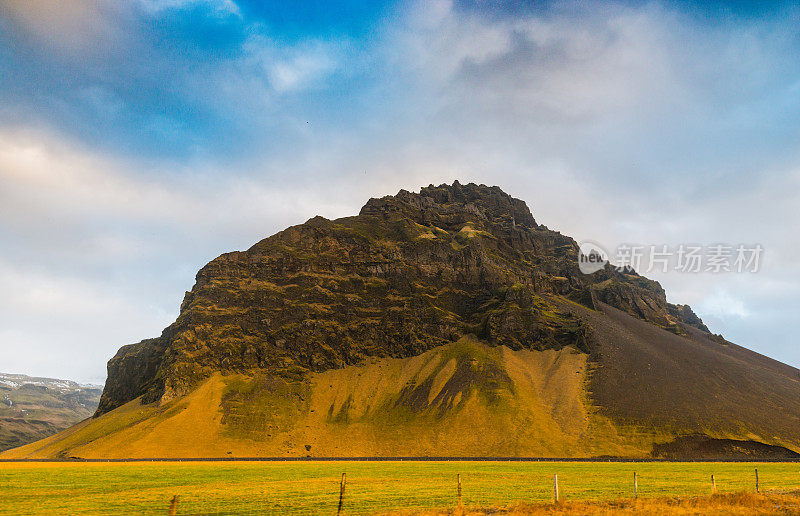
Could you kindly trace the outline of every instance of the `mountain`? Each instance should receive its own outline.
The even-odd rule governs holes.
[[[223,254],[202,268],[182,303],[179,318],[158,337],[123,347],[108,363],[108,379],[95,417],[45,440],[5,453],[3,457],[418,456],[730,456],[769,457],[798,455],[800,442],[800,371],[714,336],[688,306],[669,304],[660,285],[629,270],[618,271],[609,265],[589,276],[578,270],[576,241],[537,223],[525,203],[492,186],[454,183],[369,200],[358,215],[335,220],[316,217],[258,242],[246,251]]]
[[[101,386],[83,385],[67,380],[33,377],[16,374],[0,373],[0,451],[23,445],[47,437],[67,428],[80,421],[92,416],[97,408],[102,390]]]

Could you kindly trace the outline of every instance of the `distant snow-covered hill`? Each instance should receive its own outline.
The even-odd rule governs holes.
[[[102,390],[102,386],[87,384],[81,384],[68,380],[28,376],[19,374],[0,373],[0,451],[22,445],[51,435],[91,416],[97,407]]]

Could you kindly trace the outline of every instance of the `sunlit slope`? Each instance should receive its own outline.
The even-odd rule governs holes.
[[[312,375],[307,381],[291,384],[271,377],[213,376],[191,394],[158,407],[135,401],[45,440],[5,453],[2,458],[84,457],[89,458],[280,456],[589,456],[604,454],[643,456],[650,452],[652,438],[620,436],[606,418],[597,415],[586,399],[587,355],[570,348],[542,351],[513,351],[505,347],[491,347],[467,338],[407,359],[375,359],[364,366],[353,366]]]

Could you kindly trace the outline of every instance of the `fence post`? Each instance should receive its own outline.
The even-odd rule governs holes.
[[[457,475],[457,486],[458,502],[458,506],[461,507],[462,505],[462,490],[461,477],[460,473],[458,474]]]
[[[634,471],[633,475],[634,491],[634,498],[637,499],[638,497],[638,480],[636,472]]]
[[[756,467],[755,470],[755,482],[756,492],[759,493],[759,482],[758,471]]]
[[[174,495],[170,503],[169,516],[176,516],[177,514],[177,510],[179,497],[178,495]]]
[[[716,493],[716,487],[714,474],[711,474],[712,491],[712,495]]]
[[[343,505],[345,492],[346,480],[346,473],[343,473],[342,476],[340,486],[340,494],[338,508],[337,515],[341,515],[343,511]]]
[[[559,499],[558,477],[557,475],[558,474],[554,474],[554,481],[553,485],[554,493],[554,503],[558,503]]]

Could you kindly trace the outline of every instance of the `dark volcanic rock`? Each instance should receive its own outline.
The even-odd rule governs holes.
[[[506,345],[512,348],[547,349],[572,345],[587,350],[587,329],[580,320],[551,302],[550,296],[563,296],[591,307],[598,300],[681,335],[685,325],[706,329],[688,307],[669,305],[659,284],[632,273],[621,274],[610,267],[587,276],[579,273],[576,241],[537,224],[525,203],[492,186],[455,183],[369,200],[357,216],[330,221],[319,216],[263,240],[246,251],[223,254],[199,270],[192,292],[187,292],[178,318],[160,337],[122,348],[109,363],[109,378],[97,413],[103,413],[144,394],[144,402],[172,399],[189,391],[200,381],[217,371],[263,371],[288,378],[360,362],[370,356],[409,357],[472,333],[492,345]]]
[[[148,390],[148,388],[154,386],[163,351],[163,339],[148,339],[139,343],[123,346],[108,363],[108,375],[104,390],[97,409],[98,413],[107,412],[127,401],[138,397],[144,393],[150,392],[150,397],[145,401],[157,401],[155,396],[159,389]]]
[[[755,441],[713,438],[700,434],[679,437],[670,442],[654,445],[652,455],[657,458],[673,460],[683,460],[690,459],[694,460],[737,459],[766,460],[777,460],[796,459],[800,458],[800,454],[781,446],[771,445]]]

